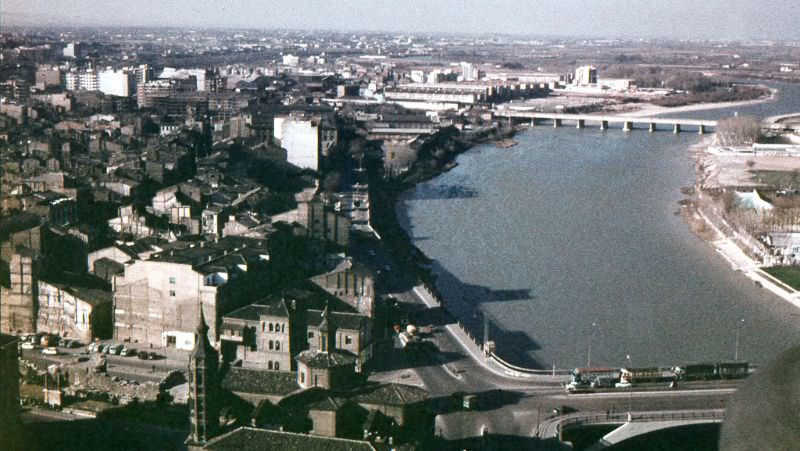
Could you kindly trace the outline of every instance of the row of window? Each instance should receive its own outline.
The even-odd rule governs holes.
[[[268,361],[268,369],[271,370],[280,370],[280,362],[276,361]]]
[[[346,335],[344,338],[345,344],[348,345],[349,345],[353,343],[352,338],[352,336]],[[308,334],[308,339],[313,339],[314,337],[314,333],[313,331],[309,331]]]
[[[262,322],[261,324],[262,328],[262,332],[276,332],[285,333],[285,329],[286,323],[272,323]]]
[[[271,350],[276,350],[276,351],[281,349],[281,342],[277,340],[269,340],[268,345],[268,349]]]

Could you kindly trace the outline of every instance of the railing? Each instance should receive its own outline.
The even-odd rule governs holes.
[[[560,375],[569,375],[571,370],[561,369],[554,369],[550,370],[540,369],[531,369],[522,367],[509,363],[493,352],[490,352],[489,356],[497,363],[502,366],[510,370],[522,373],[534,374],[545,375],[543,374]]]
[[[674,421],[689,421],[698,420],[721,421],[724,419],[724,409],[713,409],[715,410],[693,411],[676,411],[659,413],[655,412],[629,413],[621,414],[599,414],[569,417],[559,422],[556,427],[559,439],[561,439],[563,431],[569,427],[579,425],[618,423],[637,422]]]

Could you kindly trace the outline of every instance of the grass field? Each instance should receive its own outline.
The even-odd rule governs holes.
[[[786,283],[795,289],[800,290],[800,267],[790,266],[776,266],[772,267],[764,268],[764,271]]]

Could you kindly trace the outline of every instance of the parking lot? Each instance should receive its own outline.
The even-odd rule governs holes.
[[[96,365],[100,356],[104,357],[106,361],[106,372],[111,376],[117,376],[142,382],[149,381],[160,381],[172,370],[186,370],[188,362],[177,359],[168,359],[162,349],[138,349],[128,344],[119,343],[112,340],[101,340],[89,344],[66,340],[61,341],[55,340],[51,336],[42,347],[41,335],[38,340],[27,337],[21,341],[21,357],[36,364],[43,369],[54,364],[72,368],[88,369]],[[58,342],[58,346],[51,346],[54,342]]]

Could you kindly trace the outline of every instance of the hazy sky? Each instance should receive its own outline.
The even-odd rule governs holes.
[[[728,39],[779,39],[800,40],[800,0],[511,0],[507,1],[485,0],[393,0],[104,0],[0,0],[0,25],[58,24],[73,25],[158,25],[200,27],[224,27],[404,31],[415,32],[482,33],[493,32],[553,36],[649,37]]]

